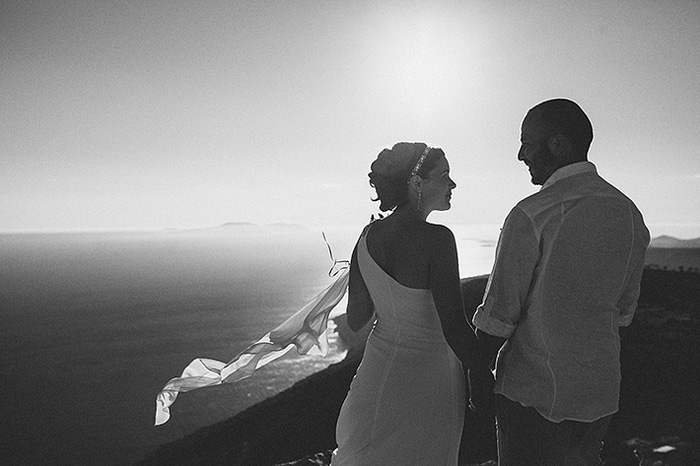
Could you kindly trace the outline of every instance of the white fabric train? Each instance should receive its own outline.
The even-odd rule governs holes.
[[[326,355],[328,351],[327,326],[329,313],[342,299],[347,289],[349,267],[340,271],[336,280],[301,309],[280,325],[244,350],[227,363],[211,359],[199,358],[195,359],[185,368],[180,377],[172,378],[163,388],[156,398],[155,426],[162,425],[170,419],[170,407],[174,402],[179,392],[184,392],[204,387],[234,382],[250,376],[257,369],[283,356],[295,347],[299,354]]]

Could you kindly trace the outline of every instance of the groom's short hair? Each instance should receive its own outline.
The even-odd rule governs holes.
[[[578,104],[568,99],[552,99],[540,103],[533,107],[527,114],[539,119],[541,127],[541,135],[546,138],[561,134],[568,139],[574,149],[585,154],[588,150],[593,139],[593,130],[592,125],[588,117]]]

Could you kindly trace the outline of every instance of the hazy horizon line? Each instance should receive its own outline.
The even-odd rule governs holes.
[[[347,223],[331,224],[278,222],[262,223],[241,221],[239,222],[226,222],[216,225],[180,227],[123,227],[87,228],[56,228],[0,229],[0,235],[65,234],[91,234],[148,233],[191,232],[212,230],[235,227],[246,228],[252,227],[269,228],[287,228],[291,229],[296,228],[316,229],[331,228],[360,228],[364,225]],[[663,236],[669,236],[678,239],[700,239],[700,223],[652,223],[646,225],[651,229],[658,230],[652,234],[652,238],[657,238]],[[449,223],[447,227],[495,227],[500,228],[500,223],[468,223]],[[680,228],[692,229],[696,232],[689,235],[680,235],[678,233],[662,232],[666,230],[672,230]]]

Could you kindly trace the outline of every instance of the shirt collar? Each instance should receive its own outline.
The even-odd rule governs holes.
[[[544,189],[552,185],[558,181],[567,177],[584,173],[597,173],[597,170],[594,164],[588,161],[583,161],[564,166],[556,170],[546,181],[542,186],[540,190]]]

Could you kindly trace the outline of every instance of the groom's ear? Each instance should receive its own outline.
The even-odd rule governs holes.
[[[548,145],[549,150],[554,156],[558,158],[568,155],[571,151],[572,148],[569,140],[565,135],[558,134],[549,138]]]

